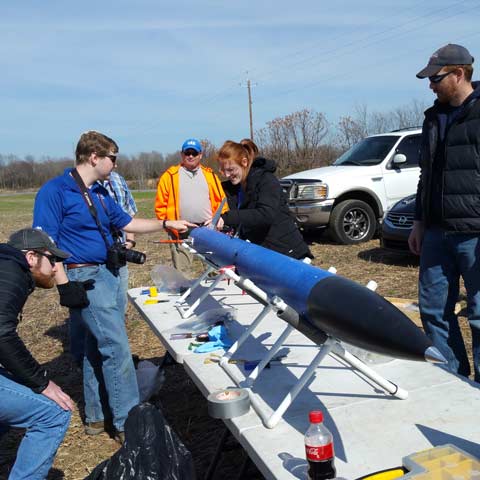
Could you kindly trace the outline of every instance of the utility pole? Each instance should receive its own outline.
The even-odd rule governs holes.
[[[249,115],[250,136],[250,137],[253,141],[254,138],[253,129],[253,123],[252,104],[251,87],[252,85],[250,79],[247,78],[247,87],[248,95]],[[247,73],[248,76],[248,70],[246,73]]]
[[[247,79],[248,98],[249,104],[249,115],[250,133],[250,137],[252,141],[253,139],[253,127],[252,108],[251,89],[251,83],[249,79]]]

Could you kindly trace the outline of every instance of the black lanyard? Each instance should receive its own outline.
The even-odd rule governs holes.
[[[98,229],[106,245],[107,249],[111,246],[104,232],[101,224],[98,218],[98,214],[89,192],[84,183],[77,170],[73,169],[71,172],[71,174],[78,186],[82,194],[82,197],[87,205],[90,212],[96,223]]]

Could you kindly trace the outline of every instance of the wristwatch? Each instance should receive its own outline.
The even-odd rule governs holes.
[[[126,239],[125,242],[127,242],[131,244],[131,245],[133,249],[136,245],[136,241],[131,239]]]
[[[164,219],[162,224],[163,228],[163,229],[167,229],[168,227],[166,225],[167,219]]]

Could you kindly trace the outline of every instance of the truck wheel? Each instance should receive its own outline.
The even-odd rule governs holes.
[[[341,244],[355,244],[368,241],[372,238],[376,231],[377,223],[375,215],[371,207],[366,203],[360,200],[346,200],[339,203],[334,209],[331,215],[329,225],[334,240]]]

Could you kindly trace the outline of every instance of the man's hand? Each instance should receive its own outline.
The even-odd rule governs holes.
[[[131,249],[135,247],[136,246],[136,242],[134,239],[134,234],[130,234],[132,233],[128,234],[127,233],[126,239],[124,244],[126,248],[127,249]]]
[[[185,220],[167,220],[165,224],[166,229],[176,230],[180,233],[182,233],[186,232],[189,228],[194,228],[198,226]]]
[[[89,302],[86,291],[94,288],[94,280],[87,280],[82,282],[78,281],[71,281],[57,286],[60,297],[60,305],[70,308],[84,308],[88,306]]]
[[[409,236],[408,241],[409,247],[412,253],[416,255],[420,255],[424,234],[424,227],[423,222],[419,221],[414,221],[412,230]]]
[[[72,411],[74,407],[73,402],[69,395],[66,394],[60,387],[50,380],[47,386],[41,393],[59,405],[63,410],[67,410]]]

